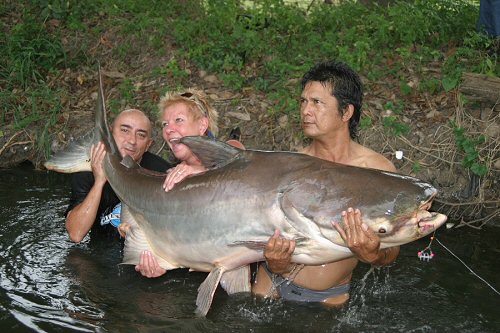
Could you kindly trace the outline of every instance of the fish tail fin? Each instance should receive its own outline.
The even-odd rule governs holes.
[[[119,151],[112,135],[106,119],[106,112],[100,66],[99,67],[99,83],[97,103],[95,113],[95,127],[90,131],[81,137],[74,141],[66,148],[55,154],[48,160],[44,163],[45,169],[63,173],[71,173],[83,171],[91,171],[90,158],[90,149],[91,145],[103,141],[108,148],[108,152],[120,156]]]
[[[99,64],[98,70],[98,74],[99,82],[97,104],[95,114],[95,135],[98,139],[104,143],[107,148],[107,151],[112,154],[121,157],[121,155],[114,139],[107,121],[103,87],[101,71]]]
[[[201,316],[206,316],[211,305],[213,298],[215,292],[223,274],[225,273],[225,268],[220,266],[215,269],[211,271],[205,280],[198,289],[198,294],[196,302],[197,308],[196,313]]]
[[[76,140],[70,143],[67,148],[58,152],[52,156],[44,163],[44,167],[48,170],[64,173],[71,173],[83,171],[91,171],[90,158],[90,146],[97,142],[94,129]]]
[[[225,289],[228,294],[231,294],[243,292],[250,292],[250,265],[246,265],[230,271],[225,272],[222,277],[220,282],[221,286]]]

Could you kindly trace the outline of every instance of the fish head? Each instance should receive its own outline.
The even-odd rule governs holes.
[[[295,228],[311,238],[323,237],[338,246],[346,247],[346,243],[331,223],[339,223],[344,229],[341,213],[350,207],[361,210],[361,219],[380,239],[382,248],[408,243],[425,236],[439,228],[448,219],[445,215],[429,211],[437,192],[433,186],[416,178],[388,172],[343,166],[337,166],[334,172],[326,172],[322,170],[314,176],[314,180],[298,184],[281,199],[282,208],[288,220]],[[314,221],[314,225],[306,221]]]
[[[382,248],[405,244],[423,237],[433,232],[446,222],[448,216],[435,212],[430,212],[431,205],[437,191],[433,189],[427,192],[427,196],[417,207],[411,197],[406,196],[400,199],[396,199],[392,208],[382,209],[378,212],[367,212],[367,214],[362,216],[362,220],[380,239]]]

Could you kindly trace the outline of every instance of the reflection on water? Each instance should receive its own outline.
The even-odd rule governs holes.
[[[258,300],[246,295],[227,296],[224,291],[218,290],[207,319],[194,316],[197,289],[207,274],[179,270],[171,271],[164,277],[156,279],[144,279],[132,267],[119,265],[123,249],[118,242],[87,242],[77,245],[70,242],[65,232],[63,214],[69,189],[69,176],[23,169],[0,170],[0,332],[7,332],[235,332],[488,332],[497,332],[500,327],[499,309],[500,297],[435,242],[432,248],[437,256],[429,262],[419,261],[416,254],[427,245],[429,240],[425,239],[403,246],[401,254],[394,266],[371,272],[366,265],[360,265],[355,272],[352,297],[348,305],[340,309],[327,309],[319,305],[312,305]],[[500,230],[492,228],[486,231],[463,229],[447,231],[441,228],[436,236],[472,267],[472,269],[498,289],[500,285]]]

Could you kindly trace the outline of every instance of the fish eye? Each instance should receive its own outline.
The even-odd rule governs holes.
[[[386,229],[384,227],[380,227],[378,231],[378,233],[385,234],[386,233]]]

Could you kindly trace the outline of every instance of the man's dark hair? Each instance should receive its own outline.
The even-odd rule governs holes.
[[[363,93],[363,85],[358,74],[345,63],[333,61],[329,61],[316,64],[302,77],[301,85],[303,90],[308,83],[313,82],[319,82],[324,86],[330,85],[332,88],[331,95],[337,99],[340,112],[342,116],[350,103],[354,106],[354,112],[349,121],[349,132],[352,139],[357,138],[357,130],[360,118],[361,112]]]

